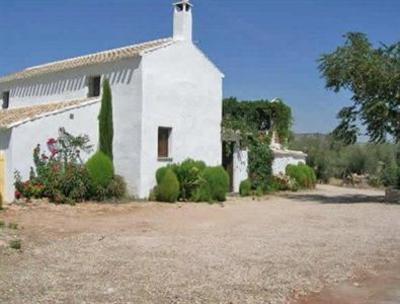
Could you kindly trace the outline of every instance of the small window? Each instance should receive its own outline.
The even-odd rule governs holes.
[[[170,140],[172,128],[160,127],[158,129],[158,158],[169,158],[170,156]]]
[[[8,91],[4,92],[3,92],[2,96],[3,104],[2,102],[2,107],[3,109],[7,109],[9,106],[9,104],[10,92]]]
[[[190,4],[186,3],[178,3],[176,6],[177,11],[180,12],[184,11],[188,12],[189,11],[191,7]]]
[[[95,97],[100,96],[101,80],[101,76],[90,76],[88,79],[88,97]]]

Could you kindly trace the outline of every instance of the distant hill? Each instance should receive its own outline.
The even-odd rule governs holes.
[[[294,133],[293,136],[295,140],[310,139],[327,139],[329,136],[329,134],[319,133]]]

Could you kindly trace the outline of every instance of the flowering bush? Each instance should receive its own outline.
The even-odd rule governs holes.
[[[42,151],[39,144],[33,149],[33,156],[34,168],[31,168],[29,180],[23,182],[19,172],[15,172],[15,197],[18,199],[23,197],[27,199],[46,197],[55,202],[60,203],[75,201],[81,201],[88,198],[88,192],[90,183],[88,175],[80,156],[81,151],[89,152],[91,147],[87,136],[74,136],[68,133],[60,127],[58,139],[51,138],[46,142],[49,155]]]
[[[15,192],[15,196],[17,199],[23,197],[27,198],[27,199],[44,197],[43,196],[45,190],[45,186],[41,183],[34,180],[28,180],[24,182],[22,182],[20,174],[17,171],[15,174],[15,186],[16,190]]]
[[[33,156],[34,168],[31,168],[28,181],[23,181],[19,172],[15,172],[15,199],[25,198],[28,199],[46,197],[51,201],[57,203],[72,203],[79,202],[90,199],[103,200],[107,198],[114,197],[120,198],[125,194],[126,186],[122,177],[111,175],[109,181],[101,187],[93,187],[94,181],[91,177],[86,166],[81,158],[81,151],[90,152],[92,147],[89,143],[89,139],[87,135],[79,136],[73,136],[61,128],[57,139],[51,138],[46,143],[48,153],[42,152],[40,145],[37,145],[33,151]]]

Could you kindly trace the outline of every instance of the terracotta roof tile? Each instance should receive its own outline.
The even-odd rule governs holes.
[[[0,83],[3,83],[19,79],[23,79],[43,74],[62,71],[68,69],[91,65],[101,63],[105,63],[127,58],[139,57],[143,52],[150,51],[169,45],[173,42],[172,38],[166,38],[128,46],[82,56],[32,67],[16,73],[0,77]]]
[[[11,128],[19,125],[23,123],[44,117],[49,115],[56,114],[63,111],[75,108],[92,104],[100,101],[100,96],[95,98],[89,98],[77,100],[60,102],[55,102],[43,104],[24,107],[7,109],[5,110],[0,110],[0,128],[5,129]]]

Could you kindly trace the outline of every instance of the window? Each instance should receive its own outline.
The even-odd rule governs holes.
[[[100,96],[101,80],[101,76],[91,76],[89,77],[88,78],[88,97],[95,97]]]
[[[190,4],[186,3],[178,3],[176,6],[177,11],[180,12],[184,11],[188,12],[189,11],[191,7]]]
[[[169,158],[170,156],[170,139],[172,128],[160,127],[158,129],[158,158]]]
[[[10,92],[8,91],[4,92],[3,92],[2,96],[3,104],[2,102],[2,107],[3,109],[7,109],[9,106],[9,102]]]

